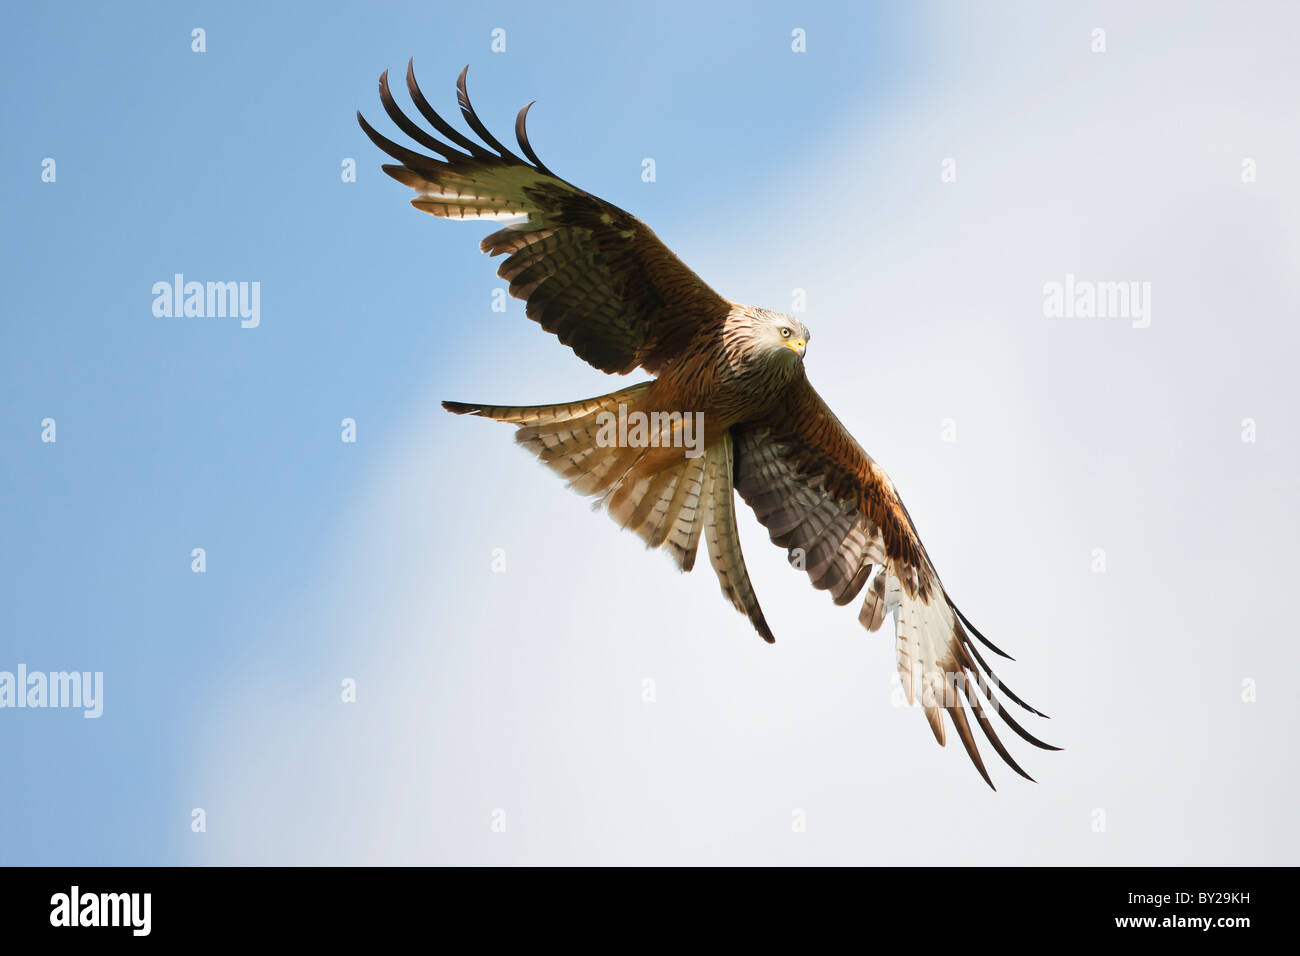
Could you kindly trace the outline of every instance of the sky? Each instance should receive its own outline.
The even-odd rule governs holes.
[[[1296,864],[1296,702],[1284,675],[1300,663],[1291,607],[1300,519],[1295,385],[1300,205],[1296,10],[1279,4],[563,4],[130,4],[22,3],[2,36],[5,314],[0,331],[1,671],[102,673],[101,715],[74,708],[0,708],[0,864]],[[793,571],[748,512],[740,519],[744,554],[778,643],[766,646],[721,597],[706,563],[682,576],[514,447],[509,428],[443,413],[440,399],[530,404],[581,399],[628,385],[589,368],[524,316],[520,301],[494,312],[495,264],[476,250],[488,227],[418,215],[354,120],[357,108],[389,136],[375,81],[411,58],[429,100],[451,118],[456,74],[466,63],[477,112],[504,139],[527,101],[532,145],[557,173],[640,217],[723,296],[797,314],[813,331],[806,364],[817,389],[898,486],[948,590],[984,633],[1015,656],[998,674],[1051,719],[1030,727],[1064,751],[1011,747],[1037,784],[995,766],[992,793],[953,742],[940,750],[920,713],[899,705],[890,627],[870,634]],[[185,280],[259,284],[258,321],[157,314],[155,284]],[[1051,315],[1046,289],[1068,283],[1136,283],[1128,315]]]

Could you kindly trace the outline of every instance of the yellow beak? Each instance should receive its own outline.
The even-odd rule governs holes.
[[[806,350],[806,340],[802,338],[791,340],[784,340],[783,343],[785,345],[802,358]]]

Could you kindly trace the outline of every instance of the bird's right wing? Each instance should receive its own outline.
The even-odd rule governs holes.
[[[526,313],[598,370],[625,374],[641,366],[653,374],[679,354],[701,330],[722,325],[731,305],[688,268],[639,219],[555,176],[536,156],[525,129],[526,106],[517,116],[515,131],[523,157],[516,155],[492,136],[474,112],[466,91],[464,70],[458,80],[458,102],[464,118],[481,143],[462,134],[434,111],[420,90],[409,64],[405,82],[415,107],[443,139],[420,127],[400,110],[390,93],[386,71],[380,79],[380,98],[391,120],[413,141],[437,156],[418,153],[382,136],[358,113],[358,121],[371,140],[401,164],[383,166],[384,172],[418,192],[411,204],[440,218],[513,221],[481,242],[482,251],[507,257],[497,273],[509,282],[510,294],[527,302]]]
[[[890,479],[850,435],[805,378],[792,388],[788,401],[764,421],[734,428],[736,489],[767,528],[773,542],[787,549],[792,563],[806,571],[816,588],[830,591],[836,604],[848,604],[867,587],[858,620],[869,630],[878,630],[888,609],[895,613],[898,668],[910,703],[918,698],[939,744],[946,743],[942,715],[946,712],[974,765],[993,787],[967,720],[964,698],[995,751],[1017,772],[1028,778],[995,734],[988,711],[996,712],[1013,731],[1035,746],[1054,750],[1018,725],[994,693],[995,687],[1032,713],[1043,716],[999,682],[975,645],[972,635],[1000,655],[1007,656],[985,640],[948,598],[911,520]],[[983,706],[972,685],[984,696]]]

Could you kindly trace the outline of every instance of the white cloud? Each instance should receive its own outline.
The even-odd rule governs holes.
[[[1293,815],[1295,764],[1277,765],[1298,705],[1265,678],[1296,663],[1282,581],[1295,535],[1294,447],[1236,440],[1243,414],[1290,429],[1300,187],[1288,172],[1300,144],[1291,115],[1300,87],[1288,45],[1296,30],[1207,12],[1172,20],[1103,7],[1110,53],[1087,53],[1091,20],[1035,9],[1012,20],[935,18],[949,72],[885,117],[846,117],[809,188],[718,232],[734,249],[690,263],[729,295],[783,309],[743,290],[759,281],[778,298],[795,286],[809,290],[810,374],[837,413],[895,478],[951,592],[987,633],[1021,659],[1000,669],[1014,688],[1056,717],[1041,734],[1069,748],[1061,755],[1016,748],[1037,787],[995,768],[1000,793],[988,792],[956,746],[940,752],[919,714],[891,708],[892,642],[805,585],[751,519],[742,530],[747,559],[779,643],[765,647],[719,596],[707,565],[683,578],[512,447],[509,428],[444,415],[431,399],[410,423],[411,446],[391,449],[339,544],[335,571],[290,620],[320,632],[320,657],[291,672],[251,672],[224,724],[200,745],[192,788],[210,812],[202,857],[219,862],[1294,863]],[[1155,289],[1153,325],[1043,318],[1041,285],[1069,272],[1099,280],[1149,280]],[[1260,703],[1238,703],[1240,679],[1261,678]],[[1260,182],[1239,182],[1240,157],[1258,158]],[[359,703],[339,703],[339,680],[358,679]],[[1091,548],[1107,548],[1107,574],[1089,572]],[[939,183],[942,158],[957,159],[957,183]],[[1108,833],[1092,833],[1090,812],[1107,809]],[[956,420],[957,443],[939,441],[942,419]],[[807,810],[807,834],[790,832],[794,809]],[[507,833],[489,831],[495,807],[506,809]],[[494,547],[506,549],[507,573],[490,571]],[[656,680],[657,703],[640,699],[645,677]],[[471,394],[435,397],[498,398],[486,381]]]

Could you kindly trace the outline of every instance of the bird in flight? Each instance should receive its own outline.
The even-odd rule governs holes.
[[[409,63],[405,81],[411,100],[432,132],[402,113],[391,93],[386,70],[378,83],[382,105],[395,126],[426,154],[385,138],[357,113],[365,134],[397,163],[382,166],[387,174],[416,192],[411,205],[438,218],[499,221],[500,228],[481,240],[481,251],[505,258],[497,271],[534,320],[597,370],[625,374],[640,368],[655,378],[602,396],[534,407],[443,402],[452,413],[476,415],[517,426],[516,440],[650,547],[665,549],[682,571],[692,570],[702,537],[724,594],[766,642],[775,641],[749,579],[740,547],[734,491],[738,493],[789,559],[840,606],[862,597],[857,620],[870,632],[879,629],[889,611],[894,616],[898,669],[909,704],[919,703],[940,746],[945,744],[945,713],[981,776],[993,788],[967,715],[967,707],[995,752],[1017,773],[1031,780],[996,734],[990,711],[1029,744],[1056,751],[1019,725],[993,688],[1033,715],[1044,716],[999,682],[976,644],[1007,658],[975,628],[949,597],[892,482],[845,428],[813,388],[804,369],[810,331],[792,316],[728,301],[687,268],[642,220],[558,177],[537,157],[526,132],[527,105],[516,116],[517,155],[491,134],[470,105],[464,69],[457,80],[458,106],[477,142],[440,117],[420,91]]]

